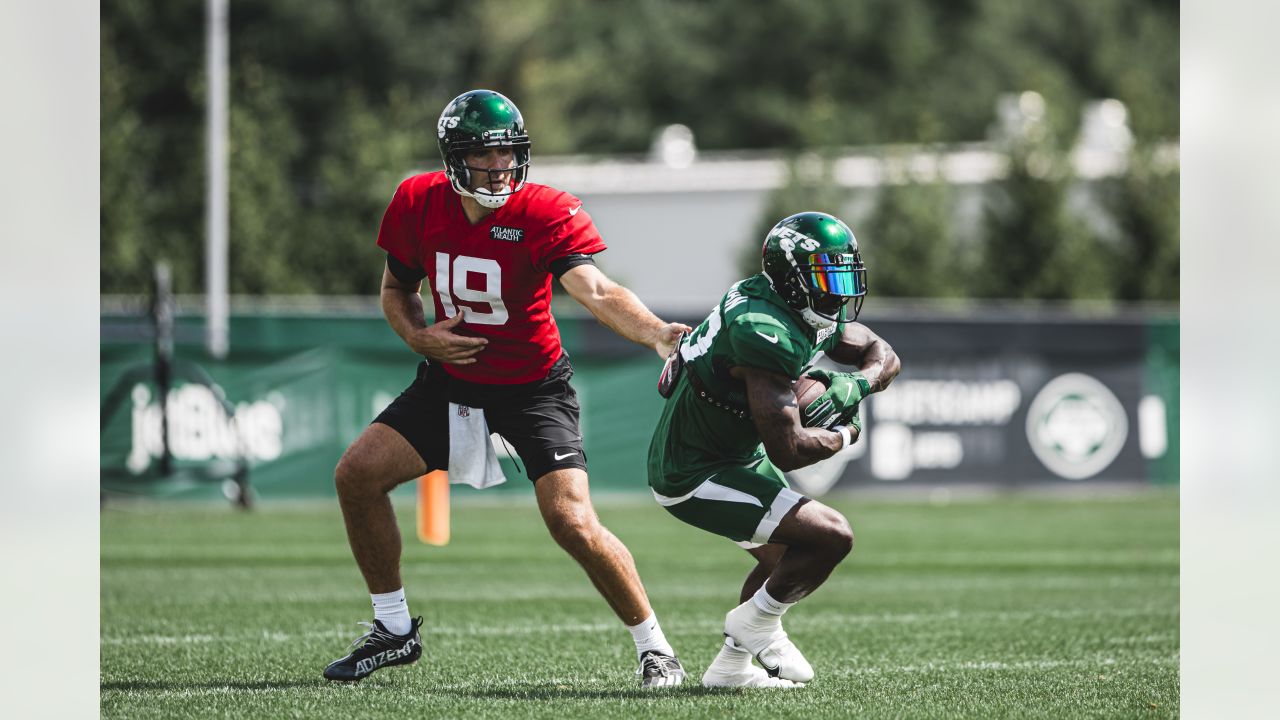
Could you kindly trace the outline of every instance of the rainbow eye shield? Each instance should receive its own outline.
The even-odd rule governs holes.
[[[816,253],[809,256],[807,266],[802,266],[802,270],[810,287],[825,294],[847,297],[860,296],[866,294],[865,269],[855,267],[852,256],[841,254]]]

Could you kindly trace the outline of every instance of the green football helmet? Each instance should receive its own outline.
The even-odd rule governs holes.
[[[446,175],[457,193],[474,199],[484,207],[497,208],[505,204],[508,198],[524,186],[531,157],[531,144],[520,112],[514,103],[500,93],[484,89],[470,91],[457,97],[446,106],[439,119],[437,129],[438,144],[444,162]],[[510,147],[513,151],[515,163],[511,168],[490,169],[467,166],[465,158],[468,151],[491,147]],[[488,173],[490,177],[503,172],[511,172],[507,191],[492,192],[483,184],[474,191],[469,190],[471,173]]]
[[[848,226],[837,218],[821,212],[802,212],[781,220],[767,233],[762,250],[762,268],[773,288],[789,307],[816,329],[826,328],[839,321],[847,303],[853,299],[852,315],[846,314],[846,321],[856,320],[867,291],[867,271],[860,255],[856,238]]]

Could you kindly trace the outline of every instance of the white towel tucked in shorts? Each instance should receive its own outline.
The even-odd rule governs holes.
[[[448,473],[450,484],[467,484],[479,489],[495,486],[506,481],[492,444],[488,427],[482,409],[475,408],[449,403],[449,454]]]

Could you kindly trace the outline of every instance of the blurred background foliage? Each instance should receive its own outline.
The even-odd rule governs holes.
[[[1178,3],[1167,0],[1007,2],[1003,0],[786,0],[748,5],[727,0],[596,3],[580,0],[361,2],[354,0],[233,0],[230,10],[231,291],[235,293],[375,293],[381,268],[369,264],[370,239],[395,183],[410,169],[438,167],[433,122],[446,101],[468,88],[489,87],[515,98],[529,122],[537,154],[644,153],[658,127],[677,122],[692,127],[701,150],[774,149],[794,154],[855,145],[923,144],[934,146],[987,139],[998,95],[1035,89],[1050,109],[1039,148],[1009,147],[1009,176],[990,186],[978,238],[957,238],[948,186],[912,180],[883,188],[858,232],[875,267],[875,293],[900,296],[1176,300],[1178,289],[1178,172],[1156,170],[1151,148],[1179,136]],[[155,258],[169,259],[180,292],[202,288],[204,218],[204,1],[115,0],[101,7],[101,292],[145,292]],[[1109,97],[1125,102],[1136,144],[1126,175],[1090,184],[1098,209],[1109,217],[1102,231],[1068,211],[1072,184],[1064,157],[1079,130],[1079,109],[1085,100]],[[839,187],[793,172],[793,181],[776,193],[761,229],[796,208],[838,210],[845,202]],[[1029,169],[1031,155],[1049,159],[1053,172]],[[759,237],[743,239],[744,254],[758,253]]]

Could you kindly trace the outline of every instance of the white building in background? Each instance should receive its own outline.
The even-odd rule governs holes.
[[[610,276],[630,288],[660,314],[689,319],[702,318],[741,274],[741,258],[763,242],[762,229],[781,218],[764,216],[772,193],[788,184],[791,172],[816,178],[823,171],[821,159],[811,154],[794,159],[775,151],[700,151],[692,130],[680,124],[659,129],[647,156],[550,156],[534,153],[530,179],[580,196],[610,248],[596,260]],[[941,181],[951,184],[957,234],[962,240],[975,239],[982,226],[983,185],[1003,177],[1008,169],[1003,146],[1009,139],[1036,132],[1044,110],[1043,100],[1033,92],[1000,97],[986,141],[932,147],[907,145],[848,147],[831,161],[832,182],[848,190],[849,202],[840,215],[856,232],[875,207],[879,188],[886,185]],[[1080,135],[1069,156],[1076,176],[1086,181],[1124,173],[1133,141],[1124,104],[1109,98],[1084,104]],[[243,297],[231,297],[233,310],[324,310],[380,314],[376,296],[287,296]],[[1110,230],[1104,214],[1093,212],[1093,199],[1082,189],[1068,200],[1104,233]],[[143,306],[142,297],[107,297],[102,300],[104,312],[134,311]],[[1154,160],[1170,172],[1180,166],[1177,140],[1161,145]],[[179,295],[178,304],[185,312],[203,312],[203,298]],[[575,302],[556,303],[556,314],[567,316],[585,312]],[[877,301],[878,312],[893,303]],[[863,242],[874,243],[876,238],[859,236]],[[792,212],[814,209],[796,206]]]
[[[789,158],[777,152],[704,152],[697,150],[693,133],[684,125],[671,125],[657,132],[649,156],[623,157],[535,156],[529,179],[578,195],[610,246],[597,260],[607,273],[636,292],[648,304],[663,311],[691,317],[706,313],[730,284],[741,278],[739,261],[748,246],[762,242],[758,229],[780,218],[763,218],[771,193],[789,183]],[[956,219],[962,235],[977,233],[982,211],[981,185],[1003,177],[1006,171],[1005,155],[1000,151],[1001,137],[1035,126],[1043,101],[1033,92],[1001,98],[991,140],[932,149],[919,146],[884,146],[849,148],[832,162],[833,182],[851,191],[843,217],[854,229],[874,208],[877,188],[889,184],[942,181],[955,185]],[[1124,106],[1114,99],[1085,105],[1081,137],[1070,157],[1079,178],[1094,179],[1123,172],[1132,142]],[[796,173],[821,172],[820,160],[813,156],[796,160]],[[1167,148],[1167,163],[1176,168],[1178,148],[1176,142]]]

